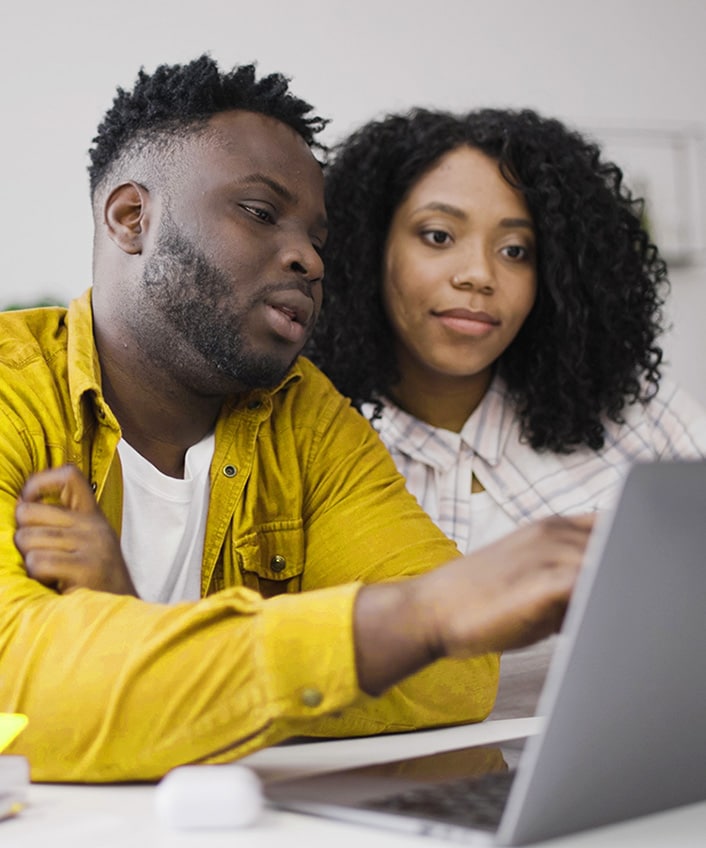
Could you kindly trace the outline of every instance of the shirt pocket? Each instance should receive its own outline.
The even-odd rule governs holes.
[[[262,525],[236,542],[235,551],[243,585],[257,591],[265,598],[285,593],[292,593],[300,591],[305,558],[305,544],[303,526],[303,520],[281,521]]]

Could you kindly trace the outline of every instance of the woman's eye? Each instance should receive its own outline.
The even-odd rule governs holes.
[[[530,255],[529,251],[525,246],[519,245],[509,245],[502,248],[502,253],[508,258],[514,260],[523,260],[528,259]]]
[[[427,243],[441,246],[447,244],[451,241],[451,236],[446,232],[442,230],[429,230],[422,233],[422,236]]]

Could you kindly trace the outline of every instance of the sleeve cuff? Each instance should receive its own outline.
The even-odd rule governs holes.
[[[356,669],[353,630],[353,608],[361,584],[356,583],[297,594],[276,596],[265,602],[261,618],[262,635],[258,642],[264,657],[263,667],[269,676],[266,685],[268,699],[282,716],[294,721],[313,719],[344,708],[360,696]]]

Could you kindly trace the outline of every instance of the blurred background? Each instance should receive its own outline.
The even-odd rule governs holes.
[[[90,285],[92,228],[86,171],[87,151],[103,112],[110,106],[117,85],[130,88],[141,65],[149,72],[160,63],[185,62],[207,51],[225,67],[255,60],[261,73],[282,71],[292,78],[294,91],[332,121],[323,140],[330,143],[372,117],[418,104],[461,110],[481,106],[533,107],[593,136],[624,169],[630,185],[647,199],[651,232],[670,262],[672,289],[667,311],[672,327],[663,341],[672,375],[706,405],[706,263],[704,211],[706,192],[706,96],[702,93],[706,72],[706,4],[701,0],[443,0],[247,0],[200,0],[191,4],[162,0],[64,0],[26,0],[4,4],[0,16],[1,117],[0,306],[68,301]]]

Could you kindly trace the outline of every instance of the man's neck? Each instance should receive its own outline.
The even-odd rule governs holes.
[[[170,386],[165,381],[165,375],[155,375],[155,379],[150,379],[149,368],[137,374],[127,370],[110,358],[101,358],[103,392],[107,402],[119,422],[123,437],[134,449],[165,475],[177,478],[183,477],[186,451],[214,428],[223,400],[219,396],[205,397],[187,391],[181,386]]]

